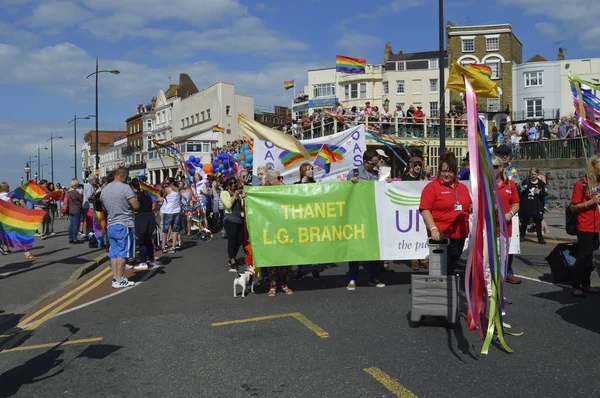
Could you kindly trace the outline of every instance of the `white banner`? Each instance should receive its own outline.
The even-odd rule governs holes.
[[[423,259],[429,256],[429,250],[426,226],[419,211],[419,205],[422,191],[429,181],[415,182],[394,182],[390,183],[380,182],[375,183],[375,195],[380,247],[380,259],[385,260],[402,260]],[[512,236],[510,240],[510,254],[520,254],[519,227],[519,219],[516,215],[513,220]],[[464,245],[466,250],[468,242]]]
[[[363,153],[366,149],[366,143],[364,125],[360,125],[336,134],[309,140],[301,141],[311,155],[311,163],[313,163],[323,145],[327,145],[342,161],[331,163],[330,171],[326,176],[323,168],[315,167],[314,176],[315,181],[329,182],[345,180],[349,171],[361,165]],[[270,142],[254,140],[254,160],[253,171],[256,175],[256,171],[260,166],[265,166],[269,169],[279,171],[284,178],[284,183],[289,184],[299,181],[299,165],[309,161],[291,152],[278,148]]]

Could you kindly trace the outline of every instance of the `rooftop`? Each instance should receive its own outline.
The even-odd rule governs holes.
[[[418,60],[435,59],[439,59],[439,51],[428,51],[424,52],[408,53],[403,53],[399,52],[399,53],[390,55],[388,61],[401,61]],[[447,58],[447,51],[444,52],[444,57]]]

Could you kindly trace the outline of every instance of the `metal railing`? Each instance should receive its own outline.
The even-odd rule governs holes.
[[[580,137],[572,138],[552,140],[543,140],[526,142],[510,145],[511,149],[511,159],[516,160],[554,159],[582,158],[590,149],[588,144]]]

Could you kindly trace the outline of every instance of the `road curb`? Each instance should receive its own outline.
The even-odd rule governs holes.
[[[91,272],[107,261],[108,261],[108,253],[105,253],[95,258],[91,261],[83,265],[73,272],[69,278],[63,285],[68,286],[87,274]]]

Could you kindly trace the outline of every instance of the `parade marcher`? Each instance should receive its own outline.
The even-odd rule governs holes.
[[[380,158],[377,152],[373,149],[369,149],[364,152],[362,164],[357,168],[353,169],[348,175],[346,179],[351,181],[355,184],[359,182],[359,180],[367,180],[378,181],[379,179],[377,168]],[[356,281],[358,280],[359,270],[361,263],[368,267],[370,280],[368,284],[382,289],[386,285],[379,280],[379,274],[382,263],[381,261],[373,261],[361,262],[355,261],[353,262],[349,262],[349,282],[347,286],[348,290],[352,291],[356,289]]]
[[[287,295],[292,295],[293,291],[288,286],[292,270],[292,266],[280,266],[276,267],[267,267],[270,281],[270,288],[268,294],[269,297],[276,297],[277,283],[279,282],[281,290]],[[283,177],[281,177],[279,172],[274,170],[270,170],[266,173],[264,186],[273,186],[284,185],[283,181]]]
[[[78,240],[78,233],[79,223],[81,219],[82,213],[83,196],[77,189],[79,185],[78,180],[74,178],[71,181],[69,190],[65,193],[63,203],[62,212],[70,217],[70,220],[68,232],[69,243],[74,244],[83,243]]]
[[[439,241],[444,237],[449,239],[447,270],[447,275],[453,275],[455,267],[462,253],[465,241],[469,234],[469,216],[472,204],[472,200],[468,188],[457,180],[457,163],[455,155],[451,152],[446,152],[440,156],[437,179],[430,182],[423,190],[419,208],[428,231],[428,235],[435,241]]]
[[[547,189],[546,185],[539,177],[539,173],[538,168],[534,167],[530,169],[529,178],[522,182],[521,203],[521,207],[519,212],[520,220],[520,240],[524,242],[527,226],[532,217],[536,227],[538,243],[542,244],[546,244],[542,234],[541,222],[543,218],[544,206],[543,199],[547,194]]]
[[[135,233],[134,228],[135,224],[134,215],[134,211],[139,209],[139,203],[135,194],[130,186],[125,183],[128,177],[128,170],[125,168],[120,168],[115,172],[114,181],[108,184],[101,192],[101,200],[107,215],[107,234],[110,245],[109,254],[110,262],[113,274],[112,285],[113,288],[124,288],[132,286],[136,283],[124,277],[124,272],[127,259],[135,257]]]
[[[229,272],[236,272],[239,265],[236,258],[239,250],[242,246],[244,242],[244,228],[243,219],[244,215],[243,206],[243,199],[246,195],[243,189],[243,185],[235,178],[229,178],[226,183],[226,189],[221,192],[220,197],[225,210],[223,225],[227,235],[228,242],[227,249],[229,261]]]
[[[299,167],[300,180],[294,183],[296,184],[315,183],[314,176],[314,166],[309,163],[304,163]],[[312,276],[316,279],[320,278],[319,264],[312,264],[311,270]],[[302,279],[303,275],[303,271],[304,265],[298,265],[297,270],[295,274],[295,279]]]
[[[97,186],[99,181],[97,176],[94,175],[89,178],[89,182],[84,186],[83,191],[83,214],[85,221],[85,227],[86,239],[90,232],[93,232],[94,205],[95,195]]]
[[[600,156],[596,155],[589,158],[589,169],[593,169],[593,174],[587,176],[575,184],[571,202],[571,209],[573,213],[577,215],[577,244],[578,253],[574,268],[571,294],[576,297],[585,297],[585,293],[596,294],[600,293],[600,289],[596,287],[591,287],[591,274],[594,268],[592,256],[593,252],[599,248],[599,230],[600,214],[598,205],[600,202],[600,197],[597,192],[599,186],[600,176]]]
[[[181,195],[182,208],[184,216],[186,222],[187,236],[191,236],[191,232],[193,224],[193,216],[195,212],[192,208],[191,201],[192,203],[192,193],[191,189],[187,184],[185,180],[180,181],[180,186],[179,191]],[[198,227],[193,227],[196,229]]]
[[[8,195],[10,188],[8,182],[0,182],[0,200],[11,202],[11,198]],[[3,240],[0,244],[0,252],[3,256],[12,252],[9,247],[5,243]],[[24,258],[27,260],[34,260],[38,258],[32,254],[30,250],[24,251]]]
[[[205,229],[208,229],[207,211],[208,189],[207,182],[200,173],[196,173],[194,177],[194,184],[193,188],[195,191],[196,199],[199,205],[199,212],[201,215],[201,223]]]
[[[135,231],[139,245],[140,263],[133,268],[136,270],[146,270],[150,267],[162,264],[154,258],[154,250],[152,240],[156,225],[153,209],[153,203],[150,199],[140,188],[140,184],[138,178],[133,178],[130,184],[134,192],[139,203],[139,207],[135,215]]]
[[[520,200],[518,190],[514,181],[509,179],[505,169],[503,160],[497,156],[493,156],[492,162],[495,179],[498,186],[500,198],[503,206],[504,214],[507,223],[509,243],[512,235],[512,222],[514,215],[519,212],[520,204]],[[508,264],[507,268],[506,281],[513,284],[519,284],[522,282],[514,275],[513,264],[513,254],[508,254]]]
[[[58,217],[58,208],[57,201],[53,199],[48,199],[48,209],[49,207],[48,213],[49,219],[48,232],[47,236],[52,236],[56,235],[54,228],[55,219]],[[53,183],[50,182],[48,185],[48,190],[51,192],[55,191],[55,187]]]
[[[171,234],[172,246],[169,252],[174,253],[179,249],[179,245],[178,245],[181,228],[181,217],[182,205],[181,194],[180,194],[173,178],[168,177],[162,185],[165,195],[161,209],[162,217],[162,253],[167,253],[167,242],[169,230],[171,228]]]

